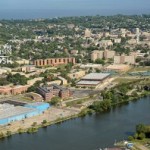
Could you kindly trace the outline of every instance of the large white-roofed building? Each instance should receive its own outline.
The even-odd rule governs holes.
[[[9,101],[4,101],[0,102],[0,126],[2,125],[6,125],[13,122],[23,120],[27,118],[36,116],[41,114],[45,111],[50,107],[49,103],[46,103],[40,102],[24,104],[16,101],[11,101],[7,100]]]
[[[103,83],[110,77],[110,73],[91,73],[87,75],[82,78],[77,84],[77,86],[86,87],[96,87]]]

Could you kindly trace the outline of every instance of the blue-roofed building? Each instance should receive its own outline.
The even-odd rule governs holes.
[[[39,102],[35,103],[32,103],[26,104],[23,106],[15,106],[11,104],[6,103],[2,104],[0,104],[0,125],[4,125],[8,124],[12,122],[21,120],[31,117],[36,116],[41,114],[49,108],[51,106],[47,103]]]
[[[33,108],[39,110],[39,111],[43,111],[47,110],[50,106],[50,104],[48,103],[41,102],[38,102],[34,103],[30,103],[25,105],[25,107],[29,108]]]

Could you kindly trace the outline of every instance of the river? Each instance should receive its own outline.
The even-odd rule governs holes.
[[[96,115],[87,116],[84,118],[78,118],[70,120],[60,124],[50,126],[46,128],[41,128],[37,133],[31,134],[17,134],[15,135],[0,141],[0,150],[94,150],[100,147],[103,148],[112,146],[116,139],[116,141],[122,140],[126,138],[135,131],[135,125],[141,123],[150,124],[150,97],[146,97],[141,99],[142,100],[133,101],[128,104],[120,105],[122,106],[117,106],[108,112]]]

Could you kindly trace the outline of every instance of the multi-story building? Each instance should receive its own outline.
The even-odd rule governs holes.
[[[33,64],[37,66],[58,66],[59,65],[71,63],[73,64],[77,63],[75,62],[75,58],[71,57],[67,58],[54,58],[42,59],[38,59],[33,61]]]
[[[113,46],[113,42],[110,40],[103,40],[99,42],[99,47],[104,47],[105,48],[111,46]]]
[[[37,90],[38,94],[40,94],[44,99],[45,100],[49,100],[53,97],[53,93],[51,92],[50,91],[50,90],[45,87],[38,87]]]
[[[114,58],[114,57],[116,53],[115,51],[111,50],[105,50],[104,53],[104,58],[107,59]]]
[[[12,95],[10,94],[14,95],[18,94],[25,93],[29,87],[29,85],[19,85],[15,86],[11,86],[13,87],[7,86],[0,86],[0,94],[7,95]]]
[[[91,60],[94,61],[97,59],[103,59],[104,55],[104,51],[94,50],[91,54]]]
[[[45,100],[52,100],[50,99],[56,96],[58,96],[63,99],[66,98],[70,97],[72,93],[68,88],[65,88],[61,86],[54,84],[51,85],[47,87],[39,87],[37,88],[37,92],[41,95],[42,95]]]
[[[133,55],[134,56],[130,55],[128,56],[124,55],[120,55],[122,56],[114,56],[114,64],[125,64],[123,63],[131,64],[135,64],[135,56]]]
[[[114,43],[121,43],[121,38],[116,38],[115,40],[114,38]]]
[[[29,86],[27,85],[23,86],[21,85],[17,85],[19,86],[14,86],[11,91],[11,92],[13,95],[25,93],[27,90]]]
[[[85,35],[83,35],[87,38],[91,37],[91,31],[88,29],[85,30]]]
[[[91,56],[91,60],[94,61],[97,59],[103,59],[103,58],[107,59],[114,58],[114,57],[116,53],[115,51],[111,50],[106,50],[102,51],[96,50],[92,52]]]

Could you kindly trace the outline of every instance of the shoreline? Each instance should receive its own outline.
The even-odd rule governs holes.
[[[38,132],[38,129],[41,128],[45,128],[52,125],[62,123],[64,122],[75,118],[84,117],[89,114],[89,115],[94,113],[98,113],[93,110],[92,110],[87,107],[87,108],[82,109],[82,110],[70,115],[68,115],[64,117],[58,117],[55,119],[51,121],[47,121],[47,119],[44,124],[44,120],[46,119],[43,119],[43,124],[42,122],[38,124],[35,123],[35,122],[32,122],[32,126],[31,124],[30,127],[24,128],[20,126],[20,128],[16,128],[18,129],[14,131],[7,129],[8,125],[7,125],[6,129],[3,130],[5,131],[0,131],[0,139],[6,138],[12,135],[19,134],[28,133],[30,134]],[[129,99],[126,101],[124,101],[114,104],[111,105],[111,108],[117,106],[117,105],[126,103],[136,100],[140,100],[141,98],[150,96],[150,93],[149,92],[143,95],[143,93],[137,97],[133,97]],[[82,113],[82,111],[84,111],[85,109],[86,111]],[[65,109],[61,109],[64,111],[65,111]],[[34,126],[34,123],[36,124]],[[52,109],[51,107],[50,109]],[[31,117],[30,119],[32,119]],[[19,122],[21,122],[20,120]],[[37,117],[38,119],[38,116]]]

